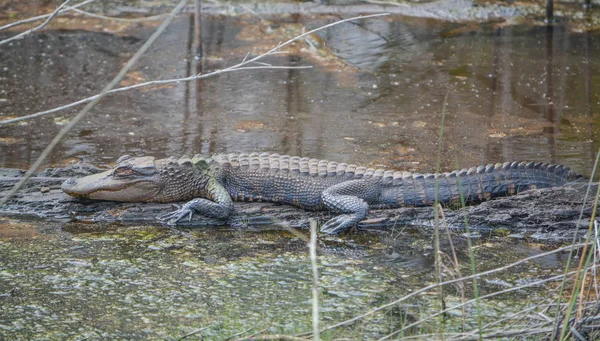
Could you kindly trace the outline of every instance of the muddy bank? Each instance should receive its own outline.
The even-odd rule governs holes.
[[[389,2],[385,3],[366,3],[350,2],[339,4],[328,2],[278,3],[258,3],[252,2],[233,4],[207,3],[203,5],[203,11],[213,14],[225,14],[249,12],[258,14],[341,14],[358,14],[387,13],[413,17],[438,19],[452,21],[483,21],[495,19],[507,19],[518,16],[522,16],[535,13],[537,9],[529,6],[502,6],[489,4],[481,6],[470,0],[444,0],[418,3],[414,2],[398,3]]]
[[[582,181],[558,188],[533,190],[467,207],[462,210],[445,208],[444,213],[449,226],[456,229],[462,229],[468,226],[480,232],[495,229],[502,229],[512,234],[527,233],[541,239],[558,239],[571,236],[582,211],[582,219],[579,228],[587,228],[591,214],[591,199],[583,206],[587,183]],[[6,205],[0,208],[0,214],[67,219],[97,223],[130,222],[159,223],[155,217],[175,209],[172,204],[138,203],[122,203],[98,201],[83,201],[69,197],[60,190],[60,184],[67,178],[72,176],[79,177],[97,172],[101,170],[84,162],[64,168],[54,168],[38,173],[36,177]],[[311,212],[284,205],[269,203],[235,203],[236,216],[234,220],[239,227],[268,228],[287,225],[298,228],[306,228],[310,218],[316,218],[322,222],[334,216],[326,212]],[[404,226],[433,227],[435,220],[433,209],[429,207],[372,210],[367,219],[359,224],[358,230],[382,230]],[[22,174],[22,171],[13,169],[0,169],[0,195],[4,195]],[[180,226],[187,228],[222,226],[226,223],[219,220],[196,216],[189,222],[182,222]],[[89,226],[90,229],[101,229],[101,225]],[[590,190],[592,197],[596,190],[596,184]]]

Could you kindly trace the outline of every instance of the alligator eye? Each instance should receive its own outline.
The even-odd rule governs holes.
[[[116,162],[118,164],[126,160],[128,160],[132,158],[130,155],[124,155],[120,157],[119,157]]]
[[[114,175],[119,176],[129,176],[134,174],[135,173],[132,169],[128,168],[117,168],[113,173]]]

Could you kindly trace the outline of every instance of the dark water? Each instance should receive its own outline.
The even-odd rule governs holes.
[[[267,70],[230,73],[196,82],[167,85],[157,90],[135,90],[107,97],[57,148],[49,162],[59,164],[70,158],[102,163],[124,154],[167,156],[202,152],[267,151],[352,162],[377,164],[401,169],[431,171],[435,168],[444,96],[448,95],[441,163],[444,169],[511,160],[529,160],[563,163],[586,175],[590,173],[598,140],[598,121],[594,113],[598,108],[598,50],[596,33],[573,33],[562,27],[504,27],[446,24],[431,20],[392,17],[339,25],[321,33],[316,51],[302,40],[292,52],[302,48],[302,52],[264,60],[277,65],[315,65],[311,70]],[[19,116],[63,105],[96,93],[115,73],[150,32],[138,29],[125,36],[77,31],[48,31],[12,44],[1,51],[0,115]],[[311,28],[328,21],[324,18],[284,17],[266,24],[255,18],[208,17],[204,22],[204,73],[239,62],[253,47],[263,50],[298,31],[301,23]],[[149,80],[184,77],[199,70],[191,55],[191,20],[185,18],[178,20],[148,52],[123,86]],[[61,113],[15,125],[0,127],[0,166],[27,167],[75,110],[69,109]]]

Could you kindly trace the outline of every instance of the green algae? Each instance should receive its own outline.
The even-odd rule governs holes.
[[[199,239],[206,233],[176,234],[169,230],[141,226],[132,228],[123,228],[103,233],[63,234],[48,237],[40,244],[37,239],[19,238],[5,238],[0,245],[0,256],[3,262],[0,272],[0,293],[14,289],[11,295],[1,298],[0,317],[0,334],[12,339],[65,339],[178,338],[196,329],[209,326],[201,335],[218,339],[258,326],[272,333],[294,333],[310,329],[310,298],[311,275],[310,264],[304,243],[280,233],[266,232],[258,235],[226,231],[220,237],[212,231],[213,238]],[[352,316],[357,307],[369,306],[380,300],[379,295],[392,289],[393,275],[383,269],[366,269],[362,261],[342,258],[332,255],[322,255],[319,260],[322,265],[320,269],[322,294],[320,301],[324,320],[333,321]]]
[[[101,233],[95,232],[74,234],[60,231],[60,224],[49,225],[10,220],[0,231],[0,337],[13,340],[178,339],[189,333],[202,330],[188,339],[220,340],[230,336],[257,333],[293,335],[311,330],[311,296],[312,276],[306,243],[287,232],[275,230],[239,230],[222,228],[179,231],[150,226],[112,226]],[[352,318],[434,282],[432,264],[418,259],[428,259],[430,234],[408,229],[401,233],[362,233],[340,237],[320,237],[319,265],[319,302],[322,325],[326,326]],[[354,324],[322,333],[324,339],[346,338],[369,339],[381,337],[441,309],[435,289],[366,317]],[[483,270],[541,250],[520,241],[498,243],[481,242],[475,248],[478,269]],[[481,302],[486,321],[492,321],[522,307],[548,298],[536,287]],[[517,285],[554,271],[560,264],[540,262],[521,267],[518,272],[495,275],[482,283],[483,293]],[[461,331],[462,314],[458,308],[449,313],[442,322],[446,331]],[[440,322],[434,319],[406,331],[404,335],[430,333]],[[459,290],[445,289],[447,307],[460,304]],[[475,328],[476,309],[471,305],[466,309],[472,323],[467,323],[468,328]],[[463,273],[468,273],[468,263],[461,259]],[[473,293],[467,284],[465,291],[468,296]]]

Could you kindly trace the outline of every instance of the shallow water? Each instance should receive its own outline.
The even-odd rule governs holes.
[[[295,334],[311,331],[311,266],[305,242],[278,230],[255,230],[205,229],[182,235],[157,227],[108,225],[96,232],[76,232],[83,228],[75,223],[1,219],[0,228],[0,336],[12,340],[43,339],[57,340],[104,339],[178,339],[189,333],[202,329],[194,339],[222,340],[235,334],[272,333]],[[366,233],[340,238],[323,236],[319,242],[319,302],[322,325],[327,326],[348,319],[391,301],[433,282],[430,235],[414,230],[397,230],[384,233]],[[381,337],[440,309],[432,290],[362,319],[351,327],[338,328],[323,334],[325,339],[348,337],[355,339],[371,339]],[[521,266],[517,275],[512,272],[490,276],[480,283],[481,292],[486,293],[543,278],[564,266],[565,259],[558,256]],[[534,287],[487,300],[480,305],[485,324],[541,300],[549,294],[542,288]],[[499,261],[515,260],[540,251],[535,244],[513,243],[504,241],[503,245],[482,243],[476,248],[477,266],[480,271],[496,267]],[[407,334],[426,333],[440,321],[433,320],[408,330]],[[445,319],[446,331],[460,330],[460,310],[455,310],[456,319]],[[447,303],[451,306],[460,303],[456,290],[451,287],[446,292]],[[461,259],[467,269],[464,246],[457,245]],[[475,328],[475,319],[469,318],[468,329]],[[515,248],[509,255],[505,250],[507,246]],[[470,307],[469,317],[477,313]]]
[[[596,33],[574,33],[559,25],[553,27],[456,24],[394,16],[340,25],[289,48],[290,54],[263,60],[276,65],[314,65],[310,70],[260,70],[233,72],[195,82],[172,84],[120,93],[106,99],[60,143],[50,158],[49,166],[81,160],[101,165],[112,162],[122,154],[165,156],[199,153],[267,151],[426,172],[435,170],[444,98],[448,96],[443,128],[442,169],[521,159],[565,164],[585,175],[590,173],[599,142],[598,123],[600,59]],[[184,235],[150,226],[127,226],[0,218],[0,336],[16,339],[126,339],[141,338],[176,339],[195,330],[207,328],[195,338],[222,339],[241,332],[296,333],[310,331],[310,261],[305,243],[285,232],[274,230],[199,229]],[[79,30],[48,30],[0,49],[0,116],[6,119],[56,107],[96,94],[151,33],[151,27],[138,26],[114,34]],[[320,273],[322,320],[325,326],[350,318],[434,282],[431,231],[398,227],[390,230],[321,238]],[[185,15],[171,26],[120,85],[124,86],[151,80],[185,77],[198,71],[205,73],[240,62],[249,50],[254,55],[302,32],[302,27],[315,28],[338,17],[289,15],[268,17],[269,21],[244,16],[207,16],[203,22],[205,60],[200,65],[193,61],[191,19]],[[69,109],[57,114],[0,128],[0,166],[26,168],[77,110]],[[380,337],[439,308],[435,292],[429,292],[326,336],[362,339]],[[482,231],[474,246],[479,272],[544,251],[548,247],[514,236]],[[565,253],[540,259],[480,283],[483,293],[558,273],[566,264]],[[488,300],[480,307],[488,322],[554,295],[545,288],[534,288]],[[464,274],[470,271],[466,241],[458,235],[456,243]],[[435,332],[435,320],[407,334]],[[444,328],[459,331],[460,319],[448,319]],[[458,303],[457,292],[449,290],[448,304]]]
[[[214,153],[240,151],[267,151],[383,166],[406,170],[434,171],[445,94],[448,98],[443,134],[442,167],[447,169],[514,160],[530,160],[565,164],[589,176],[598,140],[598,121],[594,114],[598,107],[598,50],[595,33],[573,33],[560,26],[546,27],[451,24],[395,16],[339,25],[294,46],[288,56],[266,58],[265,62],[281,65],[314,65],[314,69],[240,71],[198,81],[140,89],[113,95],[98,105],[87,119],[76,127],[54,152],[50,162],[59,165],[69,158],[97,163],[110,162],[123,154],[169,156],[191,153]],[[0,113],[3,117],[19,116],[63,105],[97,93],[148,34],[148,29],[132,29],[126,36],[78,31],[49,31],[12,44],[1,52]],[[301,32],[301,25],[311,28],[332,20],[318,17],[280,16],[263,23],[254,17],[207,17],[204,23],[204,73],[239,62],[247,52],[263,52],[281,40]],[[150,80],[184,77],[200,70],[191,53],[190,20],[184,17],[172,25],[121,84],[128,85]],[[16,125],[0,127],[0,165],[14,167],[30,164],[75,110],[69,109],[61,113]]]

